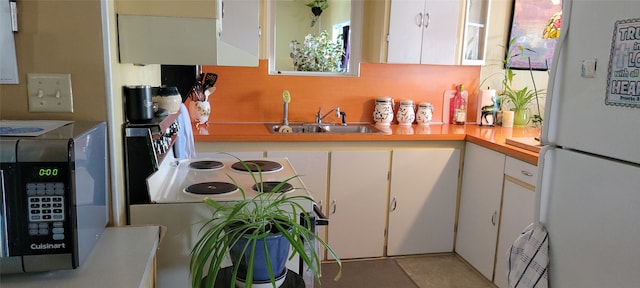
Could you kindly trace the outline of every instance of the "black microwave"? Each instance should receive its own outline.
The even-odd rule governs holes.
[[[93,248],[103,232],[108,222],[106,126],[105,122],[73,122],[56,128],[37,136],[19,136],[21,131],[37,131],[39,125],[46,127],[48,121],[10,121],[2,120],[0,139],[1,192],[0,199],[0,273],[2,274],[74,269],[81,265]],[[22,128],[15,128],[16,133],[5,133],[11,124]]]

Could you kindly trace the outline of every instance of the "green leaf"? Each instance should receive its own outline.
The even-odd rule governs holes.
[[[249,254],[247,277],[246,287],[251,287],[251,280],[253,272],[255,249],[265,249],[265,253],[269,254],[265,246],[257,247],[256,241],[265,237],[273,232],[278,231],[291,243],[291,257],[299,255],[304,263],[306,263],[319,281],[320,273],[320,256],[312,249],[306,249],[310,240],[315,239],[320,245],[325,247],[341,267],[341,262],[333,250],[308,228],[298,223],[299,215],[303,212],[307,212],[301,202],[310,203],[314,200],[310,196],[296,195],[290,196],[286,193],[269,193],[265,191],[252,198],[247,198],[243,190],[241,200],[219,202],[210,198],[205,198],[203,202],[212,210],[212,217],[203,222],[198,232],[199,238],[191,251],[190,260],[191,281],[192,287],[199,287],[204,275],[212,275],[206,279],[206,287],[212,287],[222,267],[223,260],[232,248],[243,236],[249,240],[243,248]],[[263,181],[262,172],[258,167],[257,172],[250,172],[252,178],[256,184]],[[232,288],[235,284],[235,280],[239,267],[232,268]],[[297,175],[284,180],[282,184],[276,186],[272,189],[277,190],[286,183],[298,177]],[[273,275],[273,267],[269,263],[267,269],[273,282],[277,275]],[[236,157],[244,165],[251,166],[251,162],[244,162]],[[234,178],[228,175],[232,182],[238,186]],[[304,218],[309,223],[310,217],[305,214]],[[304,189],[302,186],[294,189]]]

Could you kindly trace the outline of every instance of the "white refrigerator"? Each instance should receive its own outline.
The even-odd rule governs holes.
[[[540,198],[540,222],[548,230],[549,248],[549,286],[555,288],[617,287],[622,288],[640,287],[640,0],[563,0],[563,22],[550,74],[544,121],[541,140],[545,147],[541,152],[538,165],[542,175],[537,187]]]

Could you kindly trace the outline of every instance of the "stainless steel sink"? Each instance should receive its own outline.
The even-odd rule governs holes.
[[[287,134],[292,133],[296,134],[307,133],[324,133],[328,132],[319,125],[315,124],[291,124],[287,126],[292,129],[289,131],[280,131],[283,125],[267,125],[272,133],[281,134]]]
[[[289,132],[288,130],[280,131],[283,125],[277,124],[278,125],[267,124],[269,131],[276,134],[305,134],[309,133],[314,134],[318,133],[339,134],[368,134],[385,133],[383,131],[370,124],[349,124],[345,125],[335,124],[319,124],[312,123],[308,124],[292,124],[288,125],[291,129]]]
[[[344,134],[367,134],[384,133],[383,131],[372,125],[368,124],[349,124],[345,126],[341,125],[327,125],[322,127],[329,133]]]

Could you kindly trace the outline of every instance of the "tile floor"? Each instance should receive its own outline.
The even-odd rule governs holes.
[[[493,284],[485,279],[481,274],[472,268],[458,256],[452,253],[440,254],[394,257],[380,259],[352,260],[343,261],[342,278],[339,282],[331,280],[337,273],[337,265],[330,263],[323,264],[322,283],[318,288],[397,288],[496,288]]]

